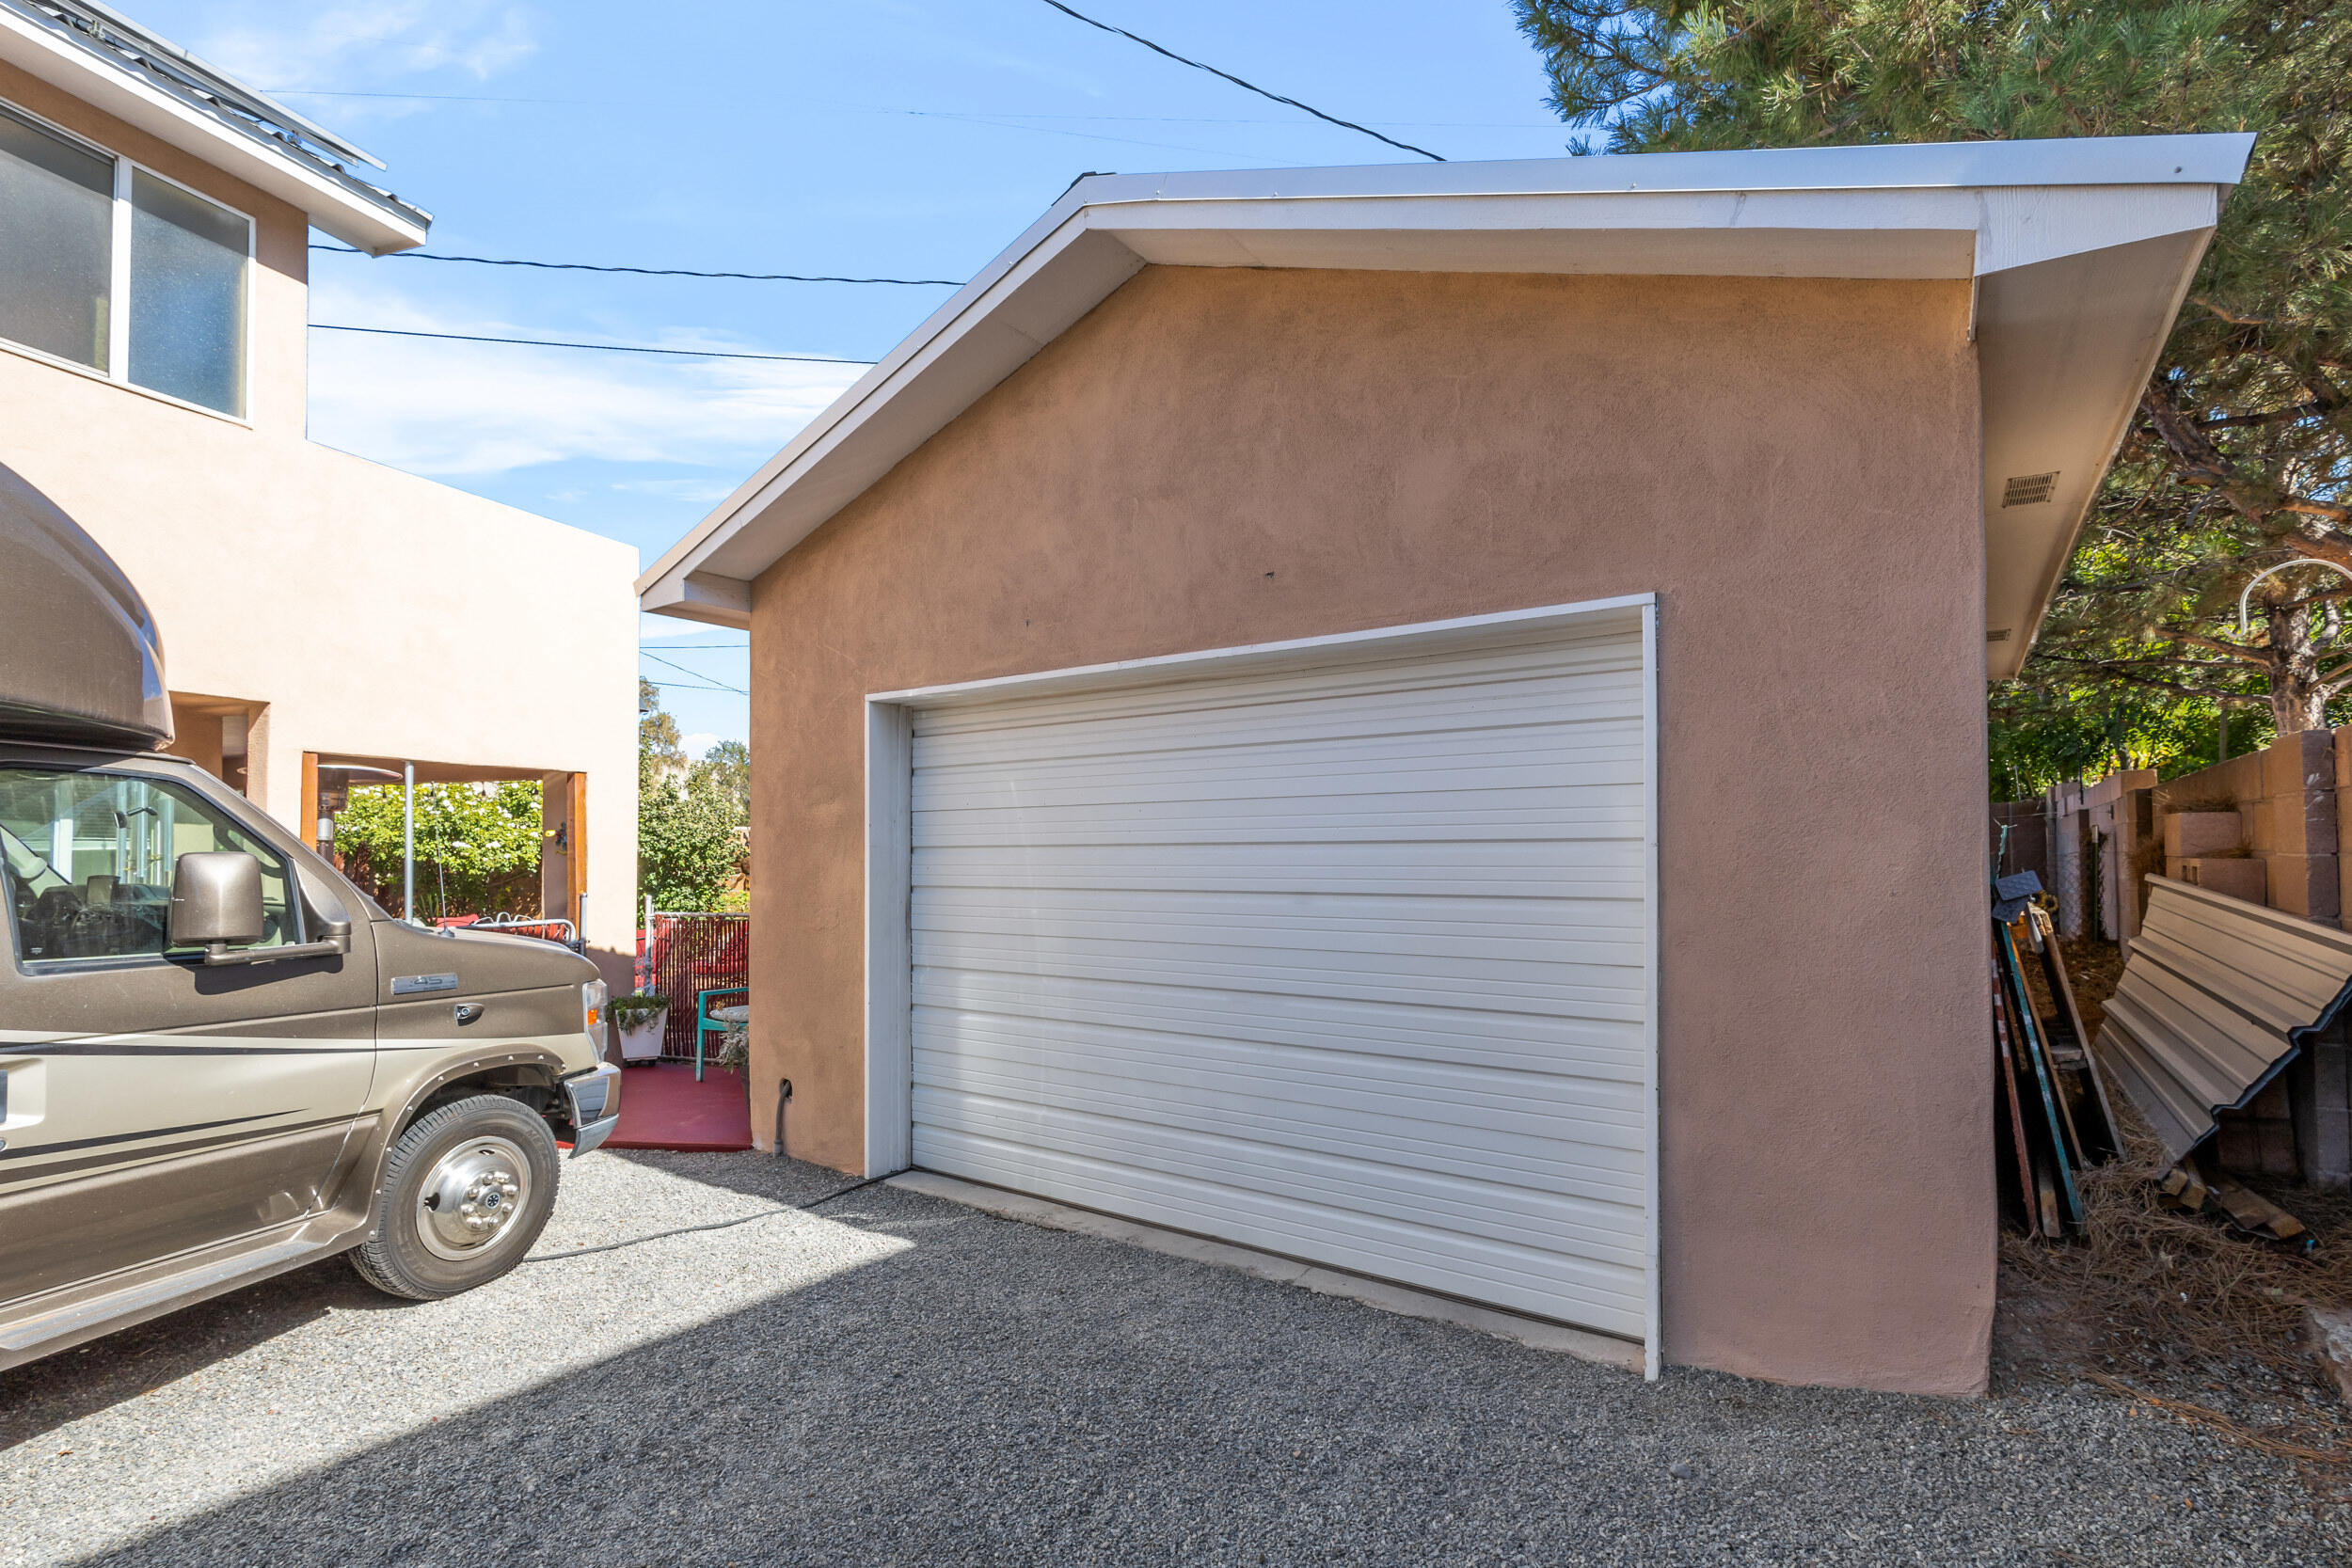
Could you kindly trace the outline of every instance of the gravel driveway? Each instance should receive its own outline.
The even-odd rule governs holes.
[[[2279,1463],[2089,1387],[2037,1382],[1977,1403],[1784,1388],[1677,1369],[1653,1387],[1617,1370],[1103,1241],[1009,1223],[884,1186],[856,1192],[822,1209],[528,1265],[492,1287],[443,1304],[397,1305],[366,1290],[338,1259],[0,1377],[0,1563],[230,1564],[1077,1563],[2342,1563],[2352,1559],[2352,1511]],[[834,1190],[843,1178],[762,1156],[599,1155],[572,1165],[542,1255],[744,1215]]]

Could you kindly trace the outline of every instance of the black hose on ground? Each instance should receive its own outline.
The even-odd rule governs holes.
[[[786,1107],[792,1095],[792,1083],[787,1077],[780,1079],[775,1118],[775,1127],[771,1151],[772,1157],[783,1158],[785,1154],[785,1128]]]
[[[729,1228],[778,1215],[808,1212],[891,1179],[889,1173],[844,1185],[817,1198],[799,1204],[781,1206],[725,1220],[671,1229],[610,1243],[528,1257],[519,1261],[527,1265],[615,1251],[666,1238]]]

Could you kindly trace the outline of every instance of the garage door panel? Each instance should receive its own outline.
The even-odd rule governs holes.
[[[1286,670],[1224,680],[1205,670],[1198,679],[1174,678],[1150,687],[1125,686],[999,698],[990,703],[927,708],[916,715],[925,735],[1010,736],[1025,728],[1145,722],[1158,717],[1237,714],[1246,722],[1260,711],[1291,706],[1346,705],[1368,695],[1395,703],[1401,710],[1428,693],[1471,701],[1494,691],[1549,685],[1568,687],[1578,693],[1623,690],[1637,683],[1642,666],[1638,650],[1627,637],[1613,635],[1585,639],[1534,639],[1517,652],[1499,647],[1452,654],[1338,655]]]
[[[1199,936],[1246,932],[1246,941],[1292,934],[1302,945],[1355,932],[1370,936],[1425,933],[1441,942],[1457,937],[1511,940],[1549,933],[1562,942],[1640,943],[1645,918],[1639,899],[1430,895],[1354,895],[1299,892],[1241,897],[1175,889],[1139,898],[1125,890],[1043,889],[1009,910],[999,889],[932,886],[913,916],[926,930],[996,928],[1010,921],[1044,932],[1065,926],[1089,930],[1110,923],[1149,922]]]
[[[1645,1141],[1641,1085],[1597,1075],[1533,1083],[1534,1074],[1240,1042],[1189,1048],[1178,1038],[1132,1030],[1109,1038],[1101,1031],[950,1015],[928,1015],[915,1019],[914,1079],[919,1086],[1096,1107],[1107,1116],[1150,1116],[1158,1108],[1244,1125],[1254,1117],[1347,1133],[1360,1153],[1376,1140],[1433,1142],[1464,1147],[1475,1160],[1503,1155],[1523,1172],[1566,1143],[1622,1151],[1626,1160],[1604,1160],[1611,1169],[1636,1170]],[[1573,1163],[1579,1169],[1591,1162],[1580,1151]]]
[[[1236,1123],[1190,1114],[1122,1116],[1089,1105],[923,1087],[914,1092],[925,1121],[915,1148],[917,1161],[931,1165],[923,1152],[940,1132],[963,1132],[1105,1158],[1126,1148],[1138,1160],[1275,1196],[1313,1197],[1293,1179],[1313,1160],[1343,1162],[1354,1180],[1379,1184],[1413,1213],[1414,1193],[1437,1180],[1488,1187],[1486,1215],[1504,1215],[1540,1200],[1619,1239],[1640,1232],[1641,1171],[1621,1169],[1621,1152],[1599,1145],[1568,1147],[1481,1168],[1434,1138],[1374,1147],[1388,1159],[1363,1158],[1366,1144],[1309,1121],[1289,1122],[1269,1113]],[[1171,1164],[1154,1151],[1179,1146],[1186,1139],[1211,1141],[1189,1146],[1220,1149],[1215,1160]],[[1486,1220],[1462,1223],[1483,1234]]]
[[[1584,983],[1479,979],[1438,974],[1435,979],[1373,964],[1347,974],[1323,963],[1282,964],[1279,952],[1222,965],[1200,954],[1167,956],[1147,950],[1092,960],[1066,953],[1055,953],[1045,964],[1026,965],[1018,947],[1007,947],[993,957],[993,969],[976,964],[950,976],[928,968],[914,974],[915,995],[926,1006],[964,1006],[957,978],[963,974],[1048,974],[1116,984],[1178,986],[1268,999],[1311,995],[1334,1000],[1407,1006],[1441,1005],[1462,1009],[1509,1013],[1573,1012],[1581,1015],[1639,1017],[1639,987],[1597,977]]]
[[[1005,1143],[1080,1159],[1111,1161],[1276,1200],[1324,1205],[1374,1222],[1391,1232],[1419,1232],[1428,1246],[1444,1246],[1457,1238],[1555,1252],[1620,1268],[1639,1265],[1645,1243],[1636,1186],[1629,1201],[1565,1196],[1454,1175],[1443,1169],[1359,1161],[1342,1149],[1273,1146],[1259,1140],[1163,1123],[1129,1123],[1023,1103],[975,1099],[959,1102],[933,1124],[934,1134]]]
[[[980,1078],[958,1085],[917,1084],[914,1092],[925,1128],[915,1141],[918,1161],[927,1137],[943,1129],[976,1130],[1057,1148],[1131,1147],[1139,1156],[1176,1133],[1250,1145],[1257,1149],[1349,1162],[1351,1169],[1406,1192],[1427,1178],[1490,1185],[1497,1213],[1530,1196],[1636,1212],[1617,1226],[1635,1225],[1644,1180],[1640,1150],[1555,1138],[1546,1147],[1522,1137],[1495,1137],[1472,1159],[1442,1124],[1429,1123],[1427,1132],[1393,1138],[1339,1125],[1339,1115],[1275,1101],[1235,1117],[1202,1108],[1196,1096],[1148,1101],[1099,1081],[1057,1083],[1050,1091],[1029,1092],[1030,1081]],[[1218,1175],[1220,1180],[1275,1194],[1290,1192],[1285,1163],[1267,1153]],[[1242,1172],[1245,1164],[1260,1173],[1255,1180]]]
[[[1456,705],[1436,705],[1428,723],[1408,723],[1391,715],[1353,723],[1303,724],[1296,714],[1267,715],[1260,736],[1184,734],[1168,723],[1141,733],[1038,731],[1025,736],[1053,749],[1040,755],[966,736],[961,745],[935,744],[925,735],[930,786],[956,791],[1032,779],[1053,782],[1101,775],[1107,762],[1150,780],[1216,777],[1235,768],[1252,776],[1279,777],[1319,765],[1376,757],[1387,768],[1456,757],[1467,767],[1517,764],[1536,758],[1577,767],[1640,759],[1639,693],[1580,705],[1574,715],[1530,724],[1525,703],[1538,694],[1519,691],[1508,705],[1498,696],[1489,713],[1466,713]]]
[[[1640,1335],[1647,1322],[1651,940],[1648,747],[1640,641],[1620,619],[1603,635],[1500,634],[1493,642],[1137,687],[977,703],[915,714],[912,790],[914,1157],[918,1164],[1614,1332]]]
[[[1442,951],[1414,951],[1408,938],[1365,939],[1360,949],[1321,941],[1215,942],[1057,931],[1032,927],[988,931],[926,927],[927,967],[984,972],[1104,975],[1128,967],[1136,976],[1191,974],[1211,988],[1296,991],[1313,995],[1366,995],[1368,987],[1393,997],[1400,987],[1425,986],[1433,998],[1484,994],[1492,999],[1480,1005],[1570,1008],[1579,998],[1642,995],[1638,954],[1629,965],[1567,961],[1565,943],[1560,958],[1547,963],[1539,955],[1506,951],[1479,955],[1474,942],[1432,943]]]
[[[1521,788],[1359,795],[1338,803],[1305,793],[1286,798],[1239,792],[1216,800],[1194,799],[1098,800],[1060,805],[1052,831],[1057,845],[1100,847],[1135,842],[1140,832],[1158,844],[1278,842],[1299,838],[1357,843],[1406,840],[1436,843],[1486,839],[1616,842],[1640,830],[1640,809],[1623,800],[1623,790],[1593,791],[1593,803],[1581,807],[1549,784]],[[922,840],[935,850],[1001,845],[1000,801],[976,802],[921,812]],[[1025,804],[1041,804],[1037,796],[1025,796]]]
[[[1098,1026],[1122,1026],[1207,1038],[1404,1056],[1509,1070],[1553,1071],[1631,1082],[1643,1079],[1645,1052],[1640,1017],[1558,1019],[1544,1015],[1420,1006],[1403,1016],[1393,1006],[1329,998],[1285,997],[1054,976],[961,974],[916,994],[917,1009]]]
[[[1169,920],[1204,924],[1285,922],[1376,930],[1404,927],[1501,934],[1556,924],[1571,933],[1608,933],[1640,926],[1642,901],[1569,895],[1556,889],[1540,889],[1518,897],[1497,891],[1468,897],[1457,895],[1360,895],[1320,890],[1293,890],[1278,895],[1241,896],[1198,890],[1167,890],[1141,899],[1126,890],[1046,889],[1040,897],[1010,906],[997,889],[928,886],[914,916],[941,923],[993,910],[1001,917],[1061,917],[1083,918],[1089,913],[1146,913]]]
[[[1592,863],[1577,868],[1566,855],[1537,856],[1536,846],[1448,846],[1420,857],[1351,854],[1347,846],[1286,845],[1279,847],[1144,847],[1109,852],[1045,846],[1029,852],[989,855],[971,850],[914,851],[917,885],[988,887],[1019,894],[1056,888],[1250,895],[1341,894],[1479,896],[1460,890],[1469,881],[1506,896],[1534,895],[1576,871],[1583,896],[1639,901],[1646,886],[1639,866]]]
[[[1467,750],[1418,746],[1402,752],[1390,736],[1312,750],[1286,746],[1262,755],[1202,751],[1138,757],[1122,752],[1059,767],[969,768],[917,779],[914,812],[1057,805],[1299,798],[1332,800],[1334,776],[1347,769],[1379,769],[1344,797],[1357,800],[1467,788],[1555,788],[1596,790],[1639,788],[1641,765],[1638,739],[1618,740],[1623,726],[1611,726],[1608,743],[1583,749],[1561,745],[1545,750],[1511,747],[1509,734],[1485,734],[1491,747]]]
[[[1083,1159],[1059,1151],[950,1134],[933,1140],[926,1167],[953,1170],[968,1178],[1321,1264],[1573,1323],[1638,1340],[1645,1329],[1645,1285],[1639,1268],[1467,1239],[1452,1245],[1408,1227],[1388,1227],[1325,1206],[1238,1190],[1107,1160]]]
[[[1518,932],[1499,922],[1466,930],[1413,928],[1407,922],[1356,922],[1343,929],[1306,925],[1295,918],[1263,917],[1255,920],[1170,919],[1150,909],[1127,910],[1043,908],[1027,911],[1011,930],[978,910],[948,911],[934,906],[925,912],[933,963],[949,968],[993,966],[971,962],[974,957],[1011,941],[1026,951],[1115,956],[1136,944],[1157,950],[1199,950],[1205,960],[1245,961],[1247,954],[1282,952],[1286,967],[1299,955],[1327,954],[1377,962],[1485,965],[1500,976],[1518,965],[1641,968],[1644,955],[1639,931],[1596,925],[1570,938],[1541,930]]]

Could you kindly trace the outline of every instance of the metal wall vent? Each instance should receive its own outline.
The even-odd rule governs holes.
[[[2054,471],[2041,474],[2010,477],[2006,482],[2001,504],[2003,508],[2046,503],[2052,499],[2058,472]]]
[[[2013,628],[1998,628],[1986,631],[1986,642],[1991,643],[2004,642],[2009,640]]]

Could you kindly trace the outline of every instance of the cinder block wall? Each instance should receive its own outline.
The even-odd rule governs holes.
[[[2163,874],[2337,927],[2347,900],[2343,876],[2347,857],[2338,808],[2339,787],[2352,787],[2352,728],[2339,732],[2314,731],[2282,736],[2270,747],[2153,786],[2152,816],[2163,847]],[[2144,907],[2145,889],[2132,877],[2139,906]],[[2233,812],[2238,819],[2233,832],[2223,818]]]

